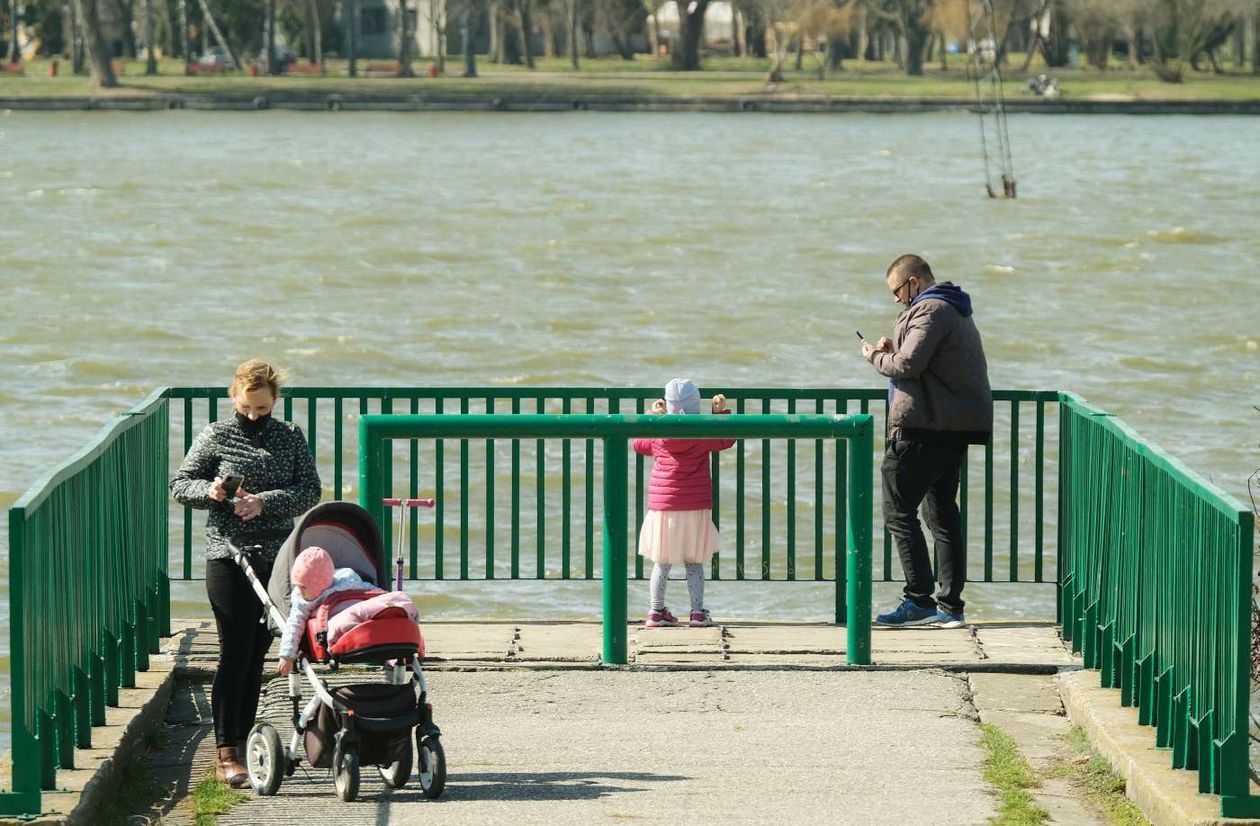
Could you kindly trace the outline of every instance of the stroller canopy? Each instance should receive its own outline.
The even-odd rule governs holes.
[[[367,583],[379,586],[387,577],[381,536],[377,525],[367,510],[354,503],[335,501],[317,505],[302,516],[278,552],[268,585],[269,596],[283,615],[288,617],[290,609],[290,571],[297,556],[307,547],[318,546],[329,552],[336,568],[353,568]]]

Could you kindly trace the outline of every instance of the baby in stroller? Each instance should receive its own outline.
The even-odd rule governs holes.
[[[419,620],[414,603],[406,595],[399,592],[381,592],[364,580],[352,567],[336,568],[329,553],[321,547],[311,545],[299,554],[290,572],[293,589],[290,599],[291,607],[280,641],[278,674],[285,676],[293,671],[299,646],[312,614],[335,594],[342,593],[345,597],[335,600],[317,623],[315,633],[327,633],[327,645],[334,645],[345,632],[359,623],[384,613],[391,608],[397,609],[413,621]]]
[[[259,795],[276,795],[284,777],[292,775],[304,755],[311,767],[331,769],[338,796],[348,801],[358,796],[360,765],[377,766],[387,788],[402,788],[415,767],[423,794],[430,799],[440,796],[445,784],[445,761],[421,666],[425,648],[414,604],[405,593],[384,591],[386,560],[376,522],[364,508],[343,501],[320,504],[303,516],[281,549],[267,585],[258,580],[246,561],[247,548],[230,543],[235,557],[267,611],[271,624],[281,641],[279,672],[287,677],[294,733],[286,745],[271,722],[258,722],[247,739],[245,762],[251,785]],[[384,667],[386,683],[357,682],[333,685],[314,665]],[[300,676],[314,695],[303,705]]]

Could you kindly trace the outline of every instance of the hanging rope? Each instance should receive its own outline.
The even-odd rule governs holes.
[[[996,176],[1004,198],[1016,198],[1016,187],[999,63],[996,19],[991,0],[980,0],[978,7],[970,17],[970,28],[968,74],[975,87],[977,110],[980,117],[981,145],[984,164],[986,193],[992,198],[998,197],[993,184]],[[990,157],[990,144],[997,158]]]

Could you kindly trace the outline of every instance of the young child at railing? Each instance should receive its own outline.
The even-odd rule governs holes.
[[[689,626],[706,627],[713,625],[709,611],[704,608],[704,568],[717,550],[718,533],[711,516],[712,500],[709,454],[727,449],[734,444],[734,439],[637,439],[632,442],[636,452],[654,457],[648,492],[648,508],[639,536],[638,554],[654,563],[650,584],[650,608],[645,626],[651,628],[678,625],[678,619],[665,607],[664,598],[668,575],[673,564],[685,564],[691,607]],[[665,386],[665,399],[653,402],[652,413],[699,414],[702,401],[698,388],[690,380],[675,378]],[[718,394],[710,402],[714,413],[729,413],[724,395]]]

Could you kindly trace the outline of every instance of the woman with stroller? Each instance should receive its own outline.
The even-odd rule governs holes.
[[[216,777],[237,789],[249,782],[239,752],[256,716],[262,681],[262,666],[272,638],[267,625],[259,622],[263,609],[242,569],[233,562],[227,542],[231,538],[262,547],[249,558],[255,575],[267,583],[277,552],[293,526],[293,519],[320,502],[321,485],[312,454],[299,427],[272,417],[282,378],[273,366],[258,360],[249,360],[238,367],[228,393],[236,411],[233,417],[210,424],[199,434],[169,486],[175,500],[183,505],[209,511],[206,524],[206,586],[218,633],[220,654],[210,697],[218,753]]]

